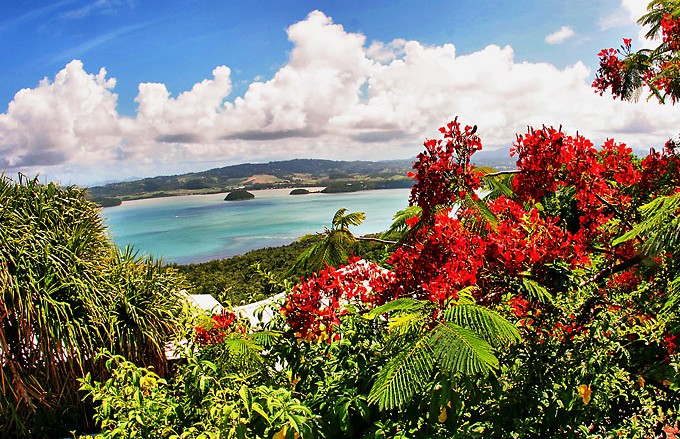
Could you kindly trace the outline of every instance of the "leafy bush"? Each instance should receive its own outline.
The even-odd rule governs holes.
[[[76,379],[88,373],[100,378],[103,369],[95,358],[98,351],[105,348],[145,365],[152,365],[162,374],[166,368],[164,345],[182,325],[184,297],[180,293],[181,279],[176,272],[147,259],[137,257],[130,251],[119,252],[108,237],[96,205],[87,200],[83,190],[75,187],[61,187],[53,183],[45,185],[22,176],[17,183],[4,176],[0,181],[0,370],[0,434],[33,437],[62,435],[74,428],[88,428],[89,404],[82,404]]]

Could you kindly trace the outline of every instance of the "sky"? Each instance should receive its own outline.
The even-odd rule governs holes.
[[[115,181],[204,170],[239,163],[306,158],[349,160],[407,159],[420,153],[424,139],[438,137],[438,128],[457,116],[465,124],[476,124],[485,149],[507,152],[517,133],[526,132],[528,126],[561,125],[568,134],[581,133],[598,144],[609,138],[626,143],[637,151],[645,151],[679,135],[680,105],[660,105],[654,101],[623,102],[595,93],[591,86],[598,64],[597,53],[604,48],[621,46],[623,36],[633,38],[633,49],[652,45],[636,22],[647,6],[644,0],[420,0],[325,0],[177,0],[173,1],[143,0],[0,0],[0,169],[11,178],[20,173],[63,184],[93,185]]]

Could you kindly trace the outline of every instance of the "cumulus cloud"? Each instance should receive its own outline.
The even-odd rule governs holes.
[[[94,161],[114,159],[111,148],[119,142],[121,134],[116,106],[117,97],[112,91],[116,80],[106,78],[106,70],[102,68],[97,74],[89,74],[84,71],[82,61],[72,61],[54,77],[54,82],[44,78],[36,88],[20,90],[9,105],[7,114],[0,114],[0,159],[7,168],[40,165],[52,165],[74,160],[86,163]]]
[[[386,159],[411,157],[420,151],[423,138],[437,135],[437,128],[458,114],[464,122],[477,124],[486,147],[508,147],[517,132],[525,132],[527,125],[563,125],[567,132],[579,131],[597,142],[612,137],[638,147],[656,146],[677,133],[678,108],[649,102],[627,103],[596,95],[591,88],[592,72],[582,62],[561,69],[546,63],[516,62],[512,48],[492,45],[473,53],[459,54],[453,44],[430,46],[414,41],[371,42],[368,46],[363,35],[349,32],[318,10],[287,29],[293,47],[289,59],[269,80],[252,82],[242,97],[228,99],[232,88],[230,67],[215,67],[212,77],[173,97],[162,83],[140,83],[135,117],[122,117],[116,110],[115,80],[107,77],[104,68],[96,74],[87,73],[81,61],[72,61],[52,80],[46,79],[33,89],[21,90],[0,117],[0,162],[6,169],[35,170],[80,182],[116,179],[195,170],[232,163],[305,157],[344,159]]]
[[[575,35],[574,31],[571,27],[567,26],[562,26],[560,29],[546,36],[544,40],[547,44],[560,44]]]

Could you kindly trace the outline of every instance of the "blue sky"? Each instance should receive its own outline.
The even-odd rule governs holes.
[[[645,1],[630,0],[412,1],[209,1],[69,0],[50,2],[16,0],[4,3],[0,15],[0,161],[8,174],[21,171],[68,183],[91,184],[105,181],[205,169],[234,163],[305,157],[367,159],[408,158],[418,153],[423,138],[436,135],[436,128],[457,114],[478,125],[488,148],[507,148],[516,133],[531,124],[563,124],[598,141],[611,136],[643,149],[676,135],[677,109],[644,103],[633,105],[597,96],[589,89],[597,64],[596,52],[605,47],[617,47],[624,36],[633,37],[638,46],[644,43],[633,20],[644,10]]]

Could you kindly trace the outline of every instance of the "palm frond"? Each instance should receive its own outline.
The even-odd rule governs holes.
[[[509,197],[513,197],[514,193],[511,186],[513,175],[511,174],[502,174],[504,175],[484,176],[483,179],[483,189],[488,191],[484,197],[487,200],[494,200],[498,198],[502,195]]]
[[[237,335],[224,339],[223,346],[228,351],[228,359],[227,363],[230,369],[234,372],[241,374],[250,372],[256,369],[262,364],[263,360],[261,353],[264,347],[251,338]]]
[[[273,331],[265,330],[261,330],[250,333],[250,337],[253,341],[253,342],[266,348],[274,345],[281,336],[281,333]]]
[[[411,313],[423,310],[428,304],[428,302],[421,300],[410,298],[400,298],[388,302],[380,306],[374,308],[366,315],[370,318],[374,318],[381,315],[394,312],[404,312]]]
[[[357,212],[346,214],[348,208],[340,208],[334,215],[332,222],[332,229],[348,229],[349,226],[357,226],[361,224],[365,219],[365,212]]]
[[[423,209],[416,205],[414,206],[410,206],[397,212],[393,217],[393,221],[389,228],[383,233],[382,238],[385,239],[394,239],[398,241],[403,241],[408,233],[410,228],[406,222],[409,219],[416,216],[420,217]]]
[[[498,220],[491,210],[489,208],[485,200],[474,197],[469,193],[466,193],[464,200],[462,201],[461,208],[465,208],[477,211],[479,220],[470,221],[470,223],[466,223],[466,226],[474,230],[481,230],[484,225],[489,225],[492,229],[496,229],[498,224]],[[471,219],[476,217],[467,217]]]
[[[432,320],[433,304],[427,301],[408,298],[402,298],[387,303],[372,310],[369,316],[374,318],[386,314],[390,315],[389,327],[392,333],[387,346],[394,346],[398,353],[380,372],[369,394],[369,402],[378,404],[381,409],[391,409],[405,406],[429,378],[435,367],[448,372],[466,374],[487,373],[498,368],[499,362],[493,352],[494,347],[505,346],[520,339],[517,328],[497,313],[466,300],[466,304],[461,304],[450,307],[443,312],[440,321]]]
[[[554,299],[552,295],[545,287],[536,281],[528,278],[522,278],[523,287],[529,297],[533,298],[542,303],[554,304]]]
[[[291,272],[295,271],[312,272],[322,269],[325,265],[334,266],[338,266],[346,262],[350,247],[356,242],[356,238],[349,230],[349,226],[356,226],[361,224],[365,218],[365,212],[357,212],[346,214],[347,208],[339,208],[334,215],[331,228],[325,228],[323,235],[323,239],[312,246],[301,254],[291,268]]]
[[[670,311],[676,309],[680,301],[680,275],[672,280],[669,284],[667,293],[669,298],[664,306],[664,311]]]

